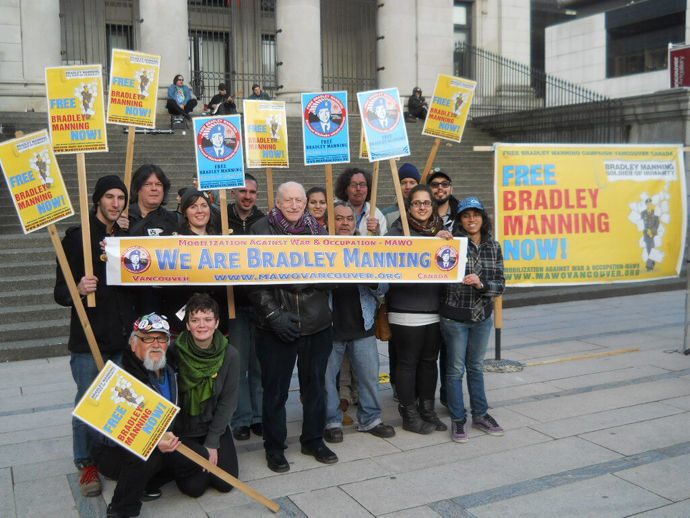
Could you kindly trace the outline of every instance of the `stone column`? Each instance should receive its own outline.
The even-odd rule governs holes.
[[[185,84],[189,85],[191,79],[190,70],[188,34],[189,34],[187,0],[167,0],[163,3],[147,0],[140,2],[140,17],[143,21],[140,26],[141,42],[139,51],[161,56],[161,69],[159,83],[159,99],[167,99],[167,89],[172,83],[175,74],[182,74],[185,79]]]
[[[284,65],[277,67],[277,83],[284,87],[277,91],[276,99],[286,101],[287,116],[297,116],[301,110],[301,93],[318,92],[322,90],[321,26],[320,11],[320,0],[276,0],[276,59]]]
[[[385,2],[383,6],[378,9],[377,18],[377,35],[384,38],[377,41],[377,67],[385,69],[378,72],[378,88],[388,88],[397,87],[402,97],[407,98],[417,83],[417,15],[416,0],[397,0],[393,2]]]

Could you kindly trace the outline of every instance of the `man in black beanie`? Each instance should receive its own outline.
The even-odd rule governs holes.
[[[96,297],[96,307],[85,309],[104,361],[112,360],[119,364],[123,352],[127,346],[130,328],[135,317],[135,300],[126,289],[106,284],[106,265],[101,243],[105,237],[121,235],[121,230],[117,222],[127,204],[127,188],[119,177],[112,175],[99,178],[92,197],[93,207],[89,213],[93,275],[85,276],[82,233],[81,227],[70,227],[61,242],[74,279],[82,298],[93,292]],[[72,308],[68,346],[70,353],[70,365],[77,388],[75,404],[80,400],[99,372],[90,349],[83,329],[73,304],[64,274],[59,265],[56,271],[56,282],[54,290],[54,299],[58,304]],[[73,418],[73,458],[80,475],[80,488],[82,495],[89,497],[101,495],[101,484],[90,454],[91,432],[86,424]]]
[[[220,83],[218,87],[219,93],[212,97],[208,104],[209,115],[214,115],[237,114],[236,104],[232,98],[228,95],[226,83]]]

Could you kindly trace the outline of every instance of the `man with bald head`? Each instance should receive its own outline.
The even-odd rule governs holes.
[[[303,397],[303,422],[300,440],[302,453],[313,457],[321,463],[334,464],[339,458],[324,444],[323,435],[325,424],[325,373],[332,347],[331,314],[329,307],[329,287],[323,284],[272,284],[252,286],[249,292],[257,324],[256,351],[260,363],[263,389],[263,435],[268,467],[278,473],[289,472],[290,466],[284,455],[287,436],[285,407],[295,362],[298,367],[300,390]],[[253,235],[321,235],[327,232],[306,210],[307,198],[303,186],[295,182],[288,182],[279,186],[274,206],[265,217],[255,222],[250,231]]]

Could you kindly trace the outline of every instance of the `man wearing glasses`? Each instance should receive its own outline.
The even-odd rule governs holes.
[[[171,115],[184,117],[191,120],[191,113],[197,105],[197,100],[192,98],[192,93],[189,87],[184,84],[184,77],[179,74],[175,76],[173,83],[168,89],[168,93],[166,107]]]
[[[356,227],[362,235],[385,235],[388,229],[385,215],[377,208],[374,215],[370,214],[370,205],[372,178],[370,172],[357,168],[349,168],[340,174],[336,183],[335,190],[335,197],[340,200],[350,203],[357,210]]]
[[[184,485],[184,479],[195,474],[201,467],[176,451],[181,443],[179,439],[171,433],[162,438],[147,460],[142,459],[100,434],[93,440],[92,454],[94,461],[100,472],[117,483],[111,502],[107,508],[107,518],[121,518],[139,515],[143,501],[155,500],[161,496],[160,485],[174,478],[180,484]],[[174,370],[167,363],[166,356],[170,338],[170,326],[165,318],[154,312],[140,317],[135,323],[129,340],[130,348],[122,355],[122,366],[124,370],[174,404],[178,405],[178,387]],[[186,445],[208,460],[208,451],[201,444],[190,441]],[[170,473],[170,477],[153,477],[161,470]]]
[[[434,168],[428,176],[426,182],[432,191],[434,197],[438,205],[438,213],[443,220],[444,228],[452,232],[455,224],[459,202],[452,194],[453,190],[451,178],[440,168]]]

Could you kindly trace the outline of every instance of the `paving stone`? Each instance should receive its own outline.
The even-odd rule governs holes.
[[[330,487],[325,489],[307,492],[291,496],[291,500],[308,516],[327,516],[330,518],[370,518],[371,514],[348,495],[337,487]]]
[[[602,372],[560,379],[551,381],[551,384],[563,390],[566,390],[626,380],[632,380],[669,372],[670,371],[649,365],[640,365],[642,366],[628,367]]]
[[[576,340],[569,340],[567,341],[530,347],[522,347],[519,351],[522,355],[527,355],[535,359],[539,359],[543,360],[548,359],[557,359],[562,357],[579,356],[589,354],[594,354],[604,352],[603,347],[598,345]]]
[[[61,408],[59,409],[49,410],[37,412],[31,412],[14,415],[10,415],[0,416],[0,433],[5,433],[22,430],[31,430],[36,428],[58,426],[71,422],[70,410]]]
[[[76,395],[76,385],[72,379],[53,383],[23,385],[21,388],[21,394],[25,396],[28,395],[52,392],[57,391],[63,391],[72,390]]]
[[[24,430],[0,434],[0,446],[11,444],[15,444],[52,439],[58,437],[72,436],[72,429],[71,424],[62,424],[59,426],[45,427],[28,430]]]
[[[668,505],[649,511],[635,515],[635,518],[687,518],[690,514],[690,500],[685,500],[685,501]]]
[[[553,438],[564,438],[598,430],[602,430],[638,422],[652,420],[680,413],[683,411],[660,403],[648,403],[644,404],[628,407],[559,420],[541,424],[535,424],[530,427]]]
[[[67,477],[63,476],[58,476],[50,478],[14,484],[17,513],[17,518],[42,518],[55,516],[79,518]]]
[[[18,483],[54,477],[60,475],[68,475],[77,472],[73,462],[71,454],[68,453],[68,457],[54,460],[38,462],[12,467],[14,482]]]
[[[613,452],[576,438],[566,439],[542,443],[465,461],[428,468],[347,484],[341,487],[374,515],[384,514],[428,504],[436,501],[523,481],[618,458]]]
[[[0,446],[0,468],[5,467],[22,465],[35,463],[40,460],[52,460],[68,458],[72,456],[72,438],[71,437],[62,437],[50,440],[46,440],[35,442]]]
[[[603,518],[618,518],[654,508],[664,504],[665,500],[645,490],[617,479],[609,474],[601,477],[554,488],[530,495],[521,496],[470,509],[471,513],[478,518],[503,518],[507,516],[519,517],[536,516],[556,516],[573,517],[577,516]]]
[[[14,399],[3,400],[2,412],[6,412],[18,410],[37,409],[72,403],[73,404],[75,396],[74,388],[69,390],[56,391],[47,393],[41,393],[18,397]]]
[[[673,397],[690,394],[690,384],[682,380],[674,379],[644,383],[627,386],[561,397],[549,400],[512,406],[511,410],[525,415],[541,422],[555,421],[560,419],[606,411],[644,403],[658,401]]]
[[[397,511],[394,513],[389,514],[381,515],[381,518],[439,518],[440,515],[428,506],[421,506],[410,509],[401,511]]]
[[[0,401],[6,399],[12,399],[17,398],[21,396],[21,390],[17,387],[10,387],[8,388],[0,389]]]
[[[5,468],[0,470],[0,516],[8,518],[14,518],[16,515],[15,501],[13,489],[13,480],[11,468]]]
[[[684,455],[665,460],[644,465],[624,471],[617,472],[616,476],[674,502],[690,499],[690,486],[687,478],[690,455]]]
[[[264,518],[268,517],[287,518],[304,518],[307,516],[288,498],[279,498],[274,501],[281,507],[276,515],[264,506],[254,501],[250,504],[243,505],[214,511],[208,513],[209,518],[227,518],[230,516],[237,516],[243,518]]]
[[[399,473],[468,460],[501,452],[506,452],[526,446],[546,442],[551,440],[548,436],[526,428],[519,430],[514,433],[508,432],[501,438],[493,437],[468,427],[469,441],[465,444],[457,443],[450,441],[450,431],[445,432],[446,440],[443,444],[413,449],[394,454],[376,456],[373,460],[391,473]]]
[[[582,438],[625,455],[630,455],[684,442],[687,440],[690,427],[690,413],[685,413],[612,428],[605,430],[583,434]]]
[[[664,401],[664,404],[672,406],[678,408],[686,410],[690,410],[690,396],[683,396],[681,397],[668,399]]]

